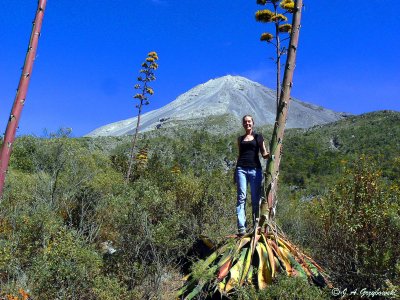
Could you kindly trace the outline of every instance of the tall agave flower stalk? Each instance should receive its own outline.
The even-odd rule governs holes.
[[[137,124],[136,125],[135,133],[132,140],[131,151],[130,150],[128,169],[126,177],[126,182],[127,184],[131,176],[133,162],[136,143],[139,131],[141,116],[143,105],[148,105],[149,103],[148,96],[154,95],[154,90],[149,86],[149,82],[154,81],[156,78],[153,72],[158,69],[158,63],[157,65],[158,56],[156,52],[153,51],[148,53],[146,60],[142,64],[142,68],[140,71],[141,76],[138,77],[138,84],[136,84],[134,88],[141,91],[134,96],[135,99],[138,99],[139,103],[135,106],[138,110]]]
[[[264,41],[272,45],[275,49],[275,56],[274,60],[276,65],[276,106],[278,111],[280,92],[281,94],[281,59],[282,55],[286,54],[287,50],[283,42],[290,38],[289,37],[281,38],[281,34],[291,32],[291,24],[287,23],[288,19],[285,15],[293,12],[294,4],[293,0],[285,0],[280,2],[280,0],[257,0],[257,4],[262,5],[271,4],[273,10],[264,9],[262,10],[258,10],[255,15],[256,21],[264,23],[270,23],[274,24],[274,34],[270,33],[263,33],[260,38],[261,41]]]
[[[24,104],[25,103],[29,84],[32,73],[33,65],[36,54],[40,34],[46,5],[46,0],[39,0],[37,9],[33,23],[33,27],[25,60],[16,95],[9,119],[6,130],[3,143],[1,148],[0,159],[0,198],[1,200],[7,170],[12,150],[12,148]]]
[[[278,175],[282,141],[287,115],[299,34],[302,4],[302,0],[298,0],[293,3],[292,31],[289,44],[288,55],[285,68],[282,88],[279,100],[275,126],[270,146],[271,156],[267,163],[266,197],[261,204],[260,213],[260,218],[253,231],[241,237],[233,236],[228,238],[225,244],[219,247],[214,247],[215,251],[205,260],[198,263],[196,269],[202,272],[193,272],[185,277],[183,287],[178,291],[177,296],[187,300],[191,299],[206,291],[210,293],[218,293],[222,295],[230,295],[237,287],[245,285],[254,285],[260,289],[265,289],[271,284],[278,273],[283,273],[289,276],[301,277],[319,286],[331,285],[321,267],[310,257],[301,252],[299,248],[291,243],[284,234],[271,219],[275,188]],[[289,1],[283,1],[286,5]]]
[[[275,215],[276,207],[276,195],[279,172],[280,163],[282,152],[282,145],[285,127],[288,114],[288,110],[290,102],[290,95],[293,82],[293,77],[295,66],[299,35],[300,30],[301,12],[303,4],[303,0],[292,1],[293,5],[290,4],[291,0],[283,0],[281,6],[293,12],[290,40],[289,43],[281,91],[277,108],[277,113],[273,132],[269,147],[270,149],[270,155],[267,162],[265,175],[266,177],[264,188],[264,197],[263,197],[260,205],[259,222],[259,227],[263,227],[266,221],[271,221]]]

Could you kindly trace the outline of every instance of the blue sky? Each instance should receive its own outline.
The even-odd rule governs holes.
[[[258,41],[260,34],[270,30],[270,26],[254,22],[254,12],[264,7],[256,5],[256,1],[183,0],[85,0],[48,0],[42,31],[28,95],[17,134],[33,134],[42,136],[44,129],[53,132],[62,127],[71,127],[75,136],[81,136],[102,125],[136,116],[134,88],[140,65],[149,51],[158,51],[160,68],[156,72],[157,79],[153,84],[155,92],[146,111],[158,108],[174,100],[177,96],[198,84],[228,74],[245,76],[269,87],[274,88],[274,65],[270,58],[273,54],[271,47]],[[292,96],[334,110],[356,114],[385,109],[400,111],[400,38],[399,1],[380,0],[354,1],[305,0],[300,39]],[[31,25],[37,5],[37,0],[7,1],[2,4],[3,15],[0,19],[0,128],[4,132],[17,87],[31,31]]]

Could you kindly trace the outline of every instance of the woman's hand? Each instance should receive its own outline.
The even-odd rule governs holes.
[[[270,153],[268,152],[265,153],[261,156],[265,159],[268,159],[270,157]]]

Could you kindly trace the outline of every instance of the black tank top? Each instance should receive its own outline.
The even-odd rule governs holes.
[[[240,167],[261,168],[261,164],[259,159],[259,155],[258,155],[260,150],[259,143],[260,143],[264,140],[263,139],[262,135],[256,134],[255,133],[253,141],[244,141],[244,136],[239,137],[240,141],[239,150],[239,158],[237,164],[238,167]]]

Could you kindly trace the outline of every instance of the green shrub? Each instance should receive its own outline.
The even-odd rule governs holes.
[[[367,157],[362,157],[348,168],[344,177],[321,200],[315,201],[309,208],[318,221],[318,229],[312,242],[312,248],[320,262],[324,264],[331,272],[333,278],[339,287],[345,287],[354,288],[367,287],[371,289],[383,288],[386,280],[398,283],[400,278],[394,266],[399,263],[400,251],[397,243],[400,238],[400,194],[393,191],[382,176],[382,172]]]
[[[252,286],[239,289],[233,298],[239,300],[289,300],[287,299],[296,300],[316,300],[331,299],[329,290],[323,290],[313,285],[311,285],[304,279],[297,277],[288,277],[285,275],[279,275],[273,283],[272,285],[263,290],[257,290]]]
[[[79,237],[71,231],[64,229],[51,236],[48,242],[34,259],[31,267],[29,271],[29,276],[31,284],[32,295],[41,299],[54,299],[58,298],[65,299],[95,299],[92,292],[93,280],[100,275],[101,267],[102,263],[101,258],[97,253],[85,245]]]

